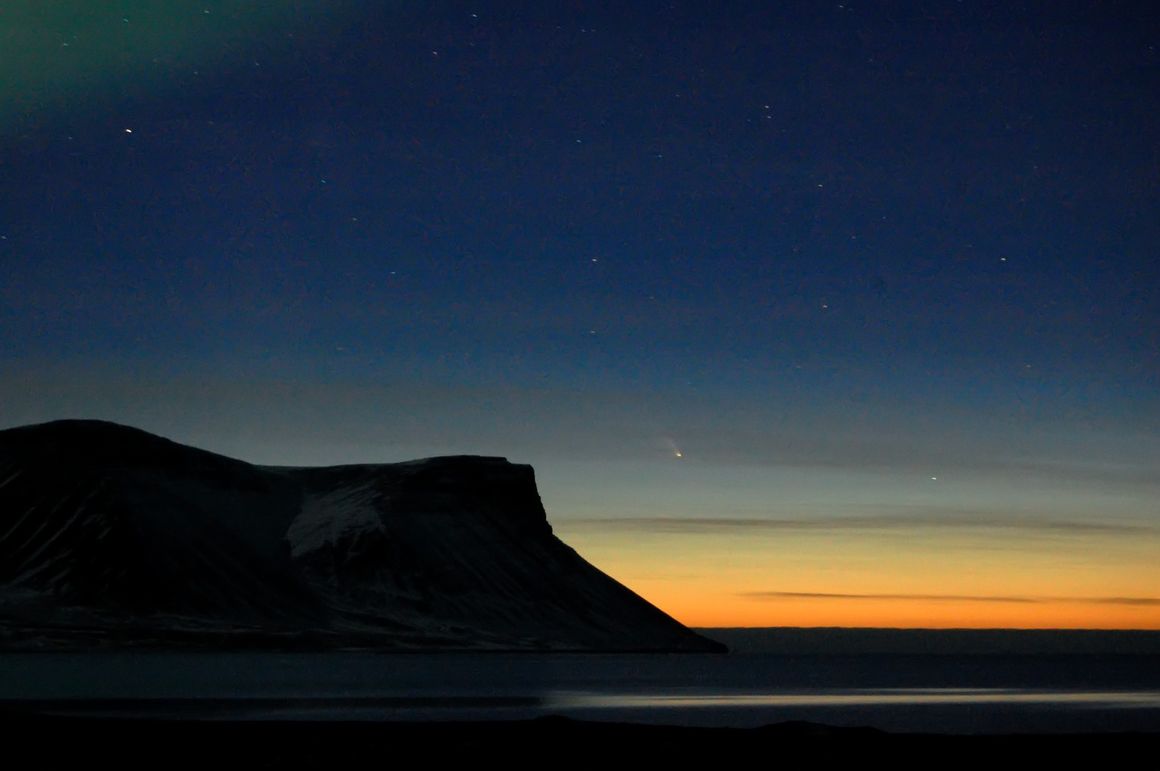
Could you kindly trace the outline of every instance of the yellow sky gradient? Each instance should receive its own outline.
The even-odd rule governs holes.
[[[591,562],[684,623],[691,626],[838,626],[847,627],[1160,629],[1160,539],[1154,531],[1071,532],[1064,528],[859,528],[786,530],[739,527],[702,527],[706,532],[673,532],[671,522],[652,527],[646,522],[566,521],[556,524],[556,532]]]

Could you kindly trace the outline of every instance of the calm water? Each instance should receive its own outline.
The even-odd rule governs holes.
[[[0,700],[31,702],[50,710],[193,717],[340,719],[511,719],[556,714],[592,719],[707,725],[753,726],[788,720],[807,720],[844,725],[871,725],[889,730],[955,732],[1160,730],[1160,656],[1035,656],[858,655],[852,656],[803,656],[737,653],[730,656],[473,654],[411,655],[335,654],[21,654],[0,656]]]

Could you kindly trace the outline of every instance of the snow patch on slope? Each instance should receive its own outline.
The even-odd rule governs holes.
[[[291,523],[285,535],[290,545],[292,559],[297,559],[321,549],[356,548],[359,541],[384,531],[375,505],[380,495],[371,480],[345,488],[340,488],[329,492],[304,494],[299,514]]]

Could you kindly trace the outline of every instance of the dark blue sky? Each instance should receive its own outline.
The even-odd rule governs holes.
[[[1160,457],[1160,321],[1158,317],[1160,28],[1146,3],[578,2],[302,3],[264,14],[219,1],[2,18],[19,75],[5,90],[0,139],[0,424],[74,416],[109,417],[256,461],[324,463],[402,459],[414,454],[487,451],[534,463],[561,518],[667,500],[678,514],[721,512],[764,495],[762,483],[728,478],[728,469],[830,468],[835,473],[960,477],[965,487],[938,506],[980,506],[981,474],[1036,475],[1044,490],[1087,474],[1135,502],[1115,516],[1158,524],[1150,498]],[[680,452],[700,491],[720,491],[687,511],[662,467]],[[805,482],[798,499],[819,501],[850,478]],[[1046,494],[1023,507],[1051,517],[1059,498]],[[1072,516],[1088,521],[1109,511],[1096,505]],[[903,482],[877,503],[907,498]]]

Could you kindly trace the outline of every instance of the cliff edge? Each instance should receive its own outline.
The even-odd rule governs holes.
[[[466,649],[720,651],[721,645],[699,636],[593,566],[553,535],[536,487],[533,469],[501,458],[454,456],[399,463],[318,468],[261,467],[179,444],[135,429],[99,421],[61,421],[0,431],[0,647],[140,646],[291,647],[368,647],[390,650]]]

